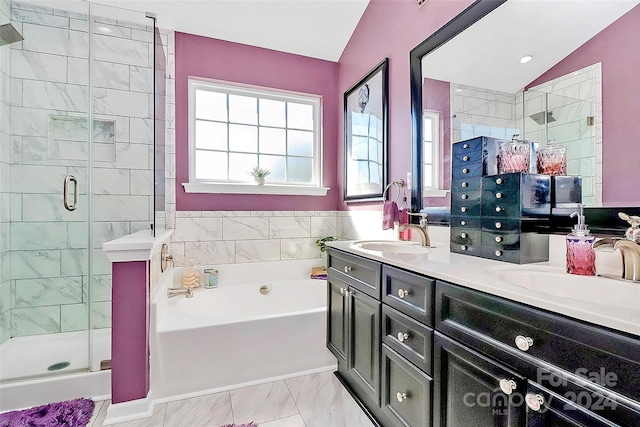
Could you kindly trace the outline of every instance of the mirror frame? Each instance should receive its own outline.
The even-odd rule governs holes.
[[[493,0],[489,1],[477,0],[476,1],[418,45],[410,53],[410,85],[411,107],[411,123],[413,140],[412,151],[412,171],[411,212],[418,212],[423,208],[422,175],[422,136],[422,58],[462,32],[508,0]]]
[[[506,2],[508,0],[477,0],[471,5],[410,51],[410,78],[412,145],[412,173],[411,212],[426,211],[429,215],[429,224],[446,226],[450,224],[449,217],[450,205],[445,212],[442,207],[426,208],[423,205],[422,178],[422,100],[422,58],[430,52],[436,49]],[[605,206],[603,207],[585,207],[584,213],[586,221],[593,233],[601,236],[612,235],[620,236],[629,226],[626,222],[618,218],[617,212],[624,212],[630,215],[640,215],[640,206],[615,207]],[[556,215],[552,214],[548,223],[540,226],[536,231],[547,234],[565,234],[571,231],[574,221],[564,211]],[[410,218],[415,222],[416,216]]]

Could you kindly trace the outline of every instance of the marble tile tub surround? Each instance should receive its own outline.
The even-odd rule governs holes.
[[[89,39],[89,16],[14,1],[11,5],[11,21],[25,37],[24,41],[3,47],[11,64],[10,87],[10,109],[7,114],[11,121],[9,151],[11,184],[9,203],[1,203],[10,208],[11,223],[7,231],[11,254],[2,260],[11,266],[10,287],[2,286],[2,301],[6,288],[10,288],[11,336],[74,331],[88,328],[87,303],[91,295],[94,328],[110,327],[111,320],[111,267],[101,248],[104,242],[149,227],[153,207],[153,130],[152,107],[153,59],[151,27],[96,17],[90,18],[113,30],[108,35],[95,32]],[[86,139],[88,64],[90,43],[93,54],[92,83],[94,121],[92,154],[92,248],[87,248],[89,227],[86,207],[71,214],[58,204],[59,185],[66,174],[71,173],[80,179],[80,199],[87,197]],[[87,259],[89,250],[92,256],[92,291],[88,292]],[[47,244],[39,242],[45,230]],[[62,282],[65,293],[56,292]],[[166,46],[169,40],[166,33],[162,39]]]

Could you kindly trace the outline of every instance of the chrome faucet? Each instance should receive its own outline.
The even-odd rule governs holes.
[[[430,247],[431,245],[430,238],[428,232],[428,228],[427,213],[416,213],[406,212],[410,215],[415,216],[420,216],[421,218],[418,225],[412,224],[403,225],[399,227],[399,231],[404,231],[410,229],[418,231],[420,236],[422,246]]]
[[[193,297],[193,293],[191,289],[187,288],[168,288],[167,290],[167,294],[168,298],[171,298],[176,296],[183,295],[187,298],[191,298]]]
[[[636,216],[630,216],[622,212],[617,215],[631,224],[631,226],[626,232],[624,238],[605,238],[595,241],[592,246],[597,250],[609,250],[614,251],[618,248],[621,253],[623,264],[622,278],[628,280],[640,282],[640,217]]]

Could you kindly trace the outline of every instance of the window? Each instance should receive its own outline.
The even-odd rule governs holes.
[[[184,186],[187,191],[292,194],[315,194],[314,190],[305,193],[304,188],[321,188],[320,106],[320,97],[287,93],[280,91],[189,79],[189,145],[190,157],[189,170],[190,182]],[[270,171],[266,185],[280,189],[259,189],[254,185],[250,185],[251,176],[247,173],[256,166]],[[297,187],[298,190],[287,190],[283,187]],[[245,183],[250,189],[241,189]]]
[[[423,115],[423,193],[426,194],[431,190],[435,190],[439,189],[439,173],[438,169],[439,153],[439,113],[425,111]]]

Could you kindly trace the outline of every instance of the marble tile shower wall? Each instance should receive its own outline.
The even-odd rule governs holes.
[[[93,17],[94,21],[111,31],[107,34],[96,32],[89,37],[89,16],[13,2],[11,14],[12,21],[25,40],[11,45],[11,184],[11,336],[17,336],[82,330],[88,328],[88,267],[86,262],[89,251],[92,257],[92,326],[96,328],[111,327],[111,266],[101,248],[104,242],[149,227],[152,213],[153,181],[153,76],[152,27]],[[89,73],[89,42],[94,60],[91,72],[93,117],[91,212],[93,224],[91,237],[92,247],[88,248],[87,204],[81,201],[87,198],[87,96]],[[72,214],[64,210],[61,201],[61,183],[69,172],[79,178],[81,208]]]
[[[10,234],[9,230],[10,218],[10,208],[9,177],[11,152],[9,128],[10,90],[10,45],[0,46],[0,345],[10,337],[10,257]],[[0,22],[10,22],[10,5],[6,0],[0,0]]]
[[[519,127],[516,121],[515,96],[512,94],[467,86],[458,84],[450,84],[450,100],[452,111],[452,130],[453,142],[469,139],[478,136],[487,136],[504,139],[510,139],[515,134],[520,133]]]
[[[382,230],[382,211],[200,211],[177,211],[176,216],[176,227],[171,239],[171,251],[176,260],[176,265],[182,265],[184,257],[198,257],[202,264],[221,264],[320,258],[320,253],[315,243],[318,238],[332,236],[348,239],[358,239],[393,238],[392,230]]]

